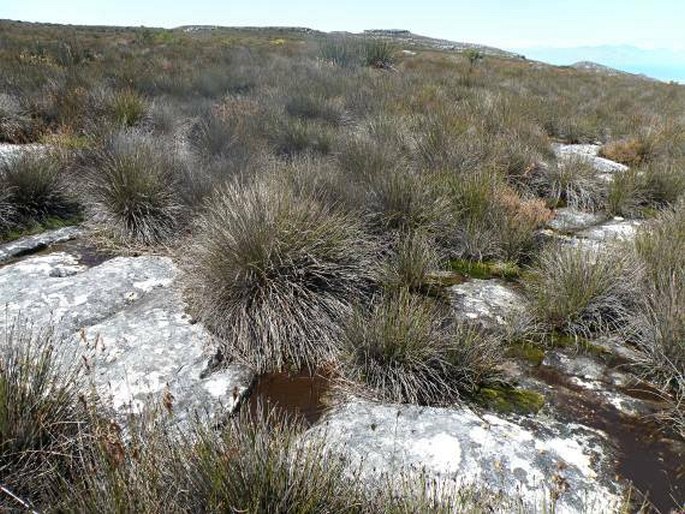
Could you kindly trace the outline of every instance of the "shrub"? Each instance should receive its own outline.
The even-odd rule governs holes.
[[[395,169],[405,164],[402,158],[391,145],[378,142],[366,138],[356,137],[343,142],[335,156],[341,171],[353,182],[368,184],[376,178],[393,173]]]
[[[207,512],[229,508],[234,511],[253,512],[291,512],[294,506],[298,512],[307,513],[330,512],[350,512],[361,498],[358,482],[347,473],[345,462],[327,449],[322,439],[310,437],[304,442],[298,437],[303,428],[294,420],[276,417],[273,413],[264,418],[252,418],[248,415],[243,415],[229,426],[218,441],[216,436],[205,434],[189,457],[191,464],[198,472],[193,478],[193,490],[199,491],[200,505],[194,509]]]
[[[11,204],[11,210],[15,212],[19,223],[39,222],[48,217],[69,217],[77,211],[77,207],[71,195],[68,191],[63,176],[64,161],[59,155],[38,150],[33,150],[0,162],[0,176],[4,191],[5,202]]]
[[[90,172],[90,182],[88,186],[88,200],[96,222],[124,241],[142,244],[158,244],[174,236],[183,220],[184,210],[179,196],[182,186],[179,182],[181,164],[166,147],[136,132],[123,132],[111,137],[96,157]]]
[[[340,213],[310,197],[297,197],[287,189],[263,182],[242,189],[236,185],[226,187],[213,198],[198,223],[198,232],[189,264],[192,287],[188,291],[199,317],[223,338],[227,355],[248,363],[257,370],[281,369],[287,366],[313,368],[334,355],[340,322],[350,312],[352,304],[367,290],[375,269],[370,247],[353,215]]]
[[[213,113],[207,113],[192,126],[189,136],[189,141],[195,151],[204,159],[223,158],[229,157],[237,148],[239,142],[235,124],[221,118]]]
[[[629,253],[620,249],[601,251],[586,246],[552,245],[542,251],[536,262],[528,272],[524,286],[532,305],[533,312],[548,329],[589,338],[592,333],[621,328],[631,317],[639,295],[637,286],[639,275],[639,265]]]
[[[79,476],[75,471],[79,452],[80,435],[85,434],[91,418],[86,403],[89,395],[83,383],[82,373],[72,364],[58,358],[58,340],[51,329],[37,330],[18,321],[14,326],[9,327],[0,345],[0,478],[0,484],[22,498],[44,495],[48,497],[47,489],[61,476],[73,479]],[[20,505],[8,503],[8,497],[2,494],[0,498],[0,508],[18,507]]]
[[[447,308],[429,299],[400,290],[377,300],[368,313],[358,310],[347,324],[342,337],[343,350],[341,372],[345,380],[377,397],[390,401],[423,404],[448,404],[457,400],[462,393],[473,392],[486,378],[495,374],[498,343],[494,339],[485,336],[474,328],[454,321]]]
[[[500,249],[498,257],[508,261],[518,262],[527,260],[534,252],[536,245],[536,231],[552,218],[552,212],[546,206],[542,200],[536,199],[522,199],[512,188],[502,187],[495,194],[493,209],[494,228],[498,235]]]
[[[534,199],[524,200],[512,189],[504,184],[501,178],[494,172],[472,172],[448,177],[449,193],[455,220],[456,244],[453,250],[456,257],[481,261],[489,259],[501,259],[513,261],[524,260],[533,252],[535,241],[535,231],[549,219],[550,213],[543,203]]]
[[[600,148],[599,156],[630,166],[638,166],[646,162],[649,156],[649,149],[645,141],[637,137],[608,142]]]

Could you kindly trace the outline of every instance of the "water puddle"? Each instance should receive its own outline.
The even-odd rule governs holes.
[[[560,419],[568,422],[580,423],[607,433],[616,450],[616,470],[619,476],[630,481],[659,512],[668,513],[679,506],[685,505],[685,442],[668,439],[650,417],[630,417],[623,414],[596,392],[583,388],[555,369],[547,366],[540,366],[533,371],[533,376],[551,387],[546,396],[557,412]],[[646,400],[651,403],[659,403],[659,397],[646,387],[618,389],[630,397]]]
[[[100,249],[93,245],[78,239],[55,244],[38,253],[43,254],[57,252],[64,252],[74,256],[77,260],[79,264],[91,268],[103,263],[117,256],[110,252]]]
[[[275,409],[278,413],[301,419],[307,427],[314,425],[321,417],[327,409],[326,396],[331,387],[329,379],[326,375],[320,374],[311,375],[305,371],[296,374],[280,373],[271,373],[260,376],[257,380],[247,402],[247,407],[251,413],[256,414],[260,407],[265,410]]]

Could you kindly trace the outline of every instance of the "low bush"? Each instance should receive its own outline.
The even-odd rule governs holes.
[[[524,199],[514,190],[505,184],[502,178],[494,171],[478,173],[469,173],[448,177],[447,181],[455,234],[453,239],[457,242],[452,248],[455,257],[479,261],[488,260],[525,261],[535,250],[535,232],[550,218],[551,214],[542,201],[534,199]]]
[[[552,211],[546,207],[545,202],[539,199],[524,199],[512,189],[507,187],[502,187],[496,192],[492,208],[494,223],[494,228],[498,236],[500,249],[496,257],[511,262],[523,262],[529,260],[537,249],[536,232],[552,218]]]
[[[389,401],[427,405],[454,403],[463,394],[473,392],[488,378],[496,374],[496,365],[499,346],[494,338],[486,336],[472,327],[454,321],[446,307],[430,299],[401,290],[376,300],[369,312],[358,310],[346,325],[342,338],[341,372],[347,385],[373,396]]]
[[[341,124],[344,118],[344,113],[341,105],[333,100],[319,96],[301,93],[297,93],[287,98],[285,105],[285,111],[288,115],[305,120],[320,120],[335,126]]]
[[[162,243],[177,235],[177,231],[184,219],[185,211],[181,201],[181,193],[184,185],[178,182],[183,164],[162,144],[137,132],[122,132],[110,137],[95,157],[89,173],[89,183],[87,187],[88,202],[95,222],[124,242],[149,245]]]
[[[373,250],[352,214],[344,214],[307,196],[298,197],[285,188],[264,182],[242,188],[237,185],[228,186],[213,197],[197,224],[197,235],[189,262],[190,282],[189,294],[199,317],[223,338],[227,356],[246,362],[259,371],[290,367],[312,369],[335,354],[340,324],[360,296],[366,293],[375,274]]]
[[[283,513],[354,512],[359,510],[363,497],[359,482],[347,473],[345,462],[327,449],[322,438],[310,437],[304,443],[300,438],[302,429],[296,420],[279,417],[272,413],[264,414],[242,413],[219,430],[198,423],[191,425],[189,434],[183,435],[161,424],[157,427],[147,424],[132,428],[128,440],[113,434],[117,454],[103,444],[87,454],[86,467],[79,481],[65,484],[66,492],[58,496],[57,510],[84,512],[224,512],[264,512]]]
[[[573,246],[567,244],[550,246],[544,249],[526,275],[524,286],[532,305],[532,310],[541,323],[550,330],[586,337],[594,333],[623,328],[633,314],[639,295],[638,286],[640,267],[631,254],[620,249],[603,251],[581,245]]]
[[[599,156],[633,167],[639,166],[645,163],[649,157],[649,149],[647,144],[642,138],[636,137],[608,142],[600,148]]]
[[[0,184],[0,237],[5,233],[9,231],[15,220],[16,213],[15,208],[11,200],[11,189],[4,182]]]

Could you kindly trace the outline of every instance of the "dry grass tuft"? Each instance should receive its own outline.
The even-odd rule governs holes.
[[[352,304],[367,292],[376,270],[372,247],[354,217],[324,205],[312,197],[298,197],[274,184],[260,182],[244,188],[237,185],[228,186],[212,199],[198,224],[197,235],[189,258],[190,286],[188,291],[199,317],[223,338],[226,355],[245,362],[259,371],[289,367],[314,369],[320,363],[334,356],[341,322],[350,313]]]

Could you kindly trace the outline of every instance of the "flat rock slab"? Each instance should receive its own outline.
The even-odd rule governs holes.
[[[185,306],[180,293],[172,289],[163,288],[125,307],[114,315],[74,336],[73,341],[92,366],[96,383],[109,393],[114,409],[140,412],[151,395],[166,395],[170,409],[181,416],[200,410],[211,416],[215,413],[231,413],[246,392],[253,378],[252,373],[242,366],[232,365],[201,379],[213,352],[212,336],[199,324],[193,324],[184,310]]]
[[[572,208],[566,207],[554,210],[554,217],[548,222],[547,226],[555,230],[566,232],[572,232],[588,228],[600,224],[606,218],[600,214],[587,212]]]
[[[594,512],[615,512],[619,505],[622,488],[610,475],[610,456],[605,453],[605,439],[602,433],[577,424],[565,424],[550,420],[539,421],[526,418],[517,422],[489,414],[481,416],[466,408],[448,409],[398,405],[384,405],[358,400],[353,400],[329,413],[322,423],[312,431],[324,431],[333,449],[344,452],[353,462],[360,463],[369,482],[382,475],[393,476],[406,469],[421,470],[445,480],[455,480],[458,486],[486,487],[521,498],[525,511],[538,508],[552,492],[544,489],[544,484],[561,484],[555,513]]]
[[[543,369],[552,370],[564,378],[559,384],[555,384],[555,388],[565,387],[576,391],[584,390],[588,401],[593,401],[598,404],[608,404],[622,414],[630,417],[652,416],[661,409],[666,408],[656,395],[652,396],[638,393],[647,389],[648,385],[642,383],[622,369],[609,368],[601,359],[594,356],[580,354],[556,349],[546,352],[542,365]],[[636,392],[631,396],[630,391]]]
[[[622,218],[614,218],[613,220],[581,231],[576,234],[578,237],[591,240],[604,242],[609,241],[628,241],[634,239],[638,229],[642,222],[638,220],[625,220]]]
[[[592,144],[573,144],[569,145],[563,144],[554,144],[552,147],[555,154],[559,160],[564,161],[575,159],[580,159],[585,160],[592,164],[595,170],[601,174],[607,179],[611,180],[611,175],[617,172],[627,171],[628,166],[605,158],[599,157],[597,155],[601,146]]]
[[[82,230],[78,227],[72,226],[46,231],[42,233],[26,237],[7,243],[0,245],[0,264],[9,260],[43,250],[51,245],[72,240],[82,235]]]
[[[21,155],[27,153],[45,152],[49,148],[48,145],[38,144],[20,144],[0,143],[0,162],[4,161],[8,161]]]
[[[0,320],[0,338],[18,316],[37,326],[53,326],[64,341],[62,351],[69,356],[83,358],[98,389],[112,399],[113,407],[122,412],[139,411],[147,403],[166,399],[165,403],[177,416],[180,422],[192,413],[220,416],[232,412],[251,384],[254,375],[246,368],[236,365],[212,373],[204,372],[214,351],[212,336],[199,324],[194,324],[185,313],[185,305],[176,284],[178,271],[170,258],[157,256],[117,257],[91,268],[79,264],[75,256],[62,252],[35,256],[0,268],[0,304],[4,304],[6,313]]]
[[[503,281],[495,279],[487,280],[473,279],[464,283],[448,287],[453,310],[458,317],[466,321],[475,321],[488,328],[505,325],[525,316],[525,301],[522,295],[510,287]]]

